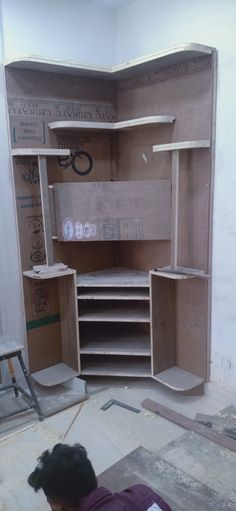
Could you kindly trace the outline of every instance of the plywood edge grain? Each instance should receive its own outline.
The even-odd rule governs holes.
[[[113,131],[125,129],[152,125],[159,124],[167,124],[175,122],[175,117],[172,115],[155,115],[149,116],[133,119],[111,123],[112,122],[99,122],[77,121],[56,121],[48,124],[48,126],[51,130],[68,129],[77,129],[100,130],[106,130]]]
[[[173,151],[180,150],[201,149],[206,148],[210,148],[211,144],[211,140],[193,140],[189,141],[186,141],[170,143],[166,144],[154,145],[153,148],[153,152]]]
[[[34,148],[19,148],[15,149],[12,149],[11,154],[13,156],[69,156],[70,154],[70,150],[68,149],[62,149]]]
[[[185,43],[173,47],[146,55],[143,57],[129,60],[122,63],[111,66],[100,66],[85,62],[73,61],[68,61],[57,59],[51,59],[38,55],[15,55],[5,61],[5,66],[11,68],[31,69],[36,70],[72,74],[81,74],[101,76],[119,78],[125,70],[131,69],[151,61],[155,61],[160,62],[161,65],[167,65],[183,61],[187,58],[193,58],[212,54],[215,48],[197,43]]]

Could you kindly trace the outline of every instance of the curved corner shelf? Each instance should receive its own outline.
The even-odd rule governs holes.
[[[204,148],[208,148],[212,145],[211,144],[210,140],[194,140],[190,141],[187,141],[171,143],[158,145],[154,145],[153,148],[153,152],[172,151],[179,150],[200,149]]]
[[[48,127],[52,130],[66,129],[68,130],[75,129],[101,130],[112,131],[123,130],[132,128],[136,128],[145,126],[149,126],[161,124],[170,124],[175,121],[175,117],[172,115],[157,115],[155,116],[149,116],[133,119],[111,123],[103,122],[77,121],[56,121],[48,124]]]

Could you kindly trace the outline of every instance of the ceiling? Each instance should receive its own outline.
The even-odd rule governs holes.
[[[126,6],[134,1],[135,0],[86,0],[91,2],[90,3],[101,5],[112,9],[115,10],[120,8]]]

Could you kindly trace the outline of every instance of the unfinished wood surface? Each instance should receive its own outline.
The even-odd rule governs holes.
[[[198,269],[194,268],[187,267],[177,266],[174,272],[172,268],[172,273],[176,273],[180,275],[183,275],[195,277],[208,279],[211,276],[208,274],[203,270]],[[170,265],[165,267],[159,270],[162,270],[171,273],[171,269]]]
[[[219,488],[219,492],[202,483],[197,479],[192,477],[186,473],[184,462],[182,464],[182,468],[174,466],[172,462],[164,459],[163,453],[167,448],[163,448],[158,456],[140,446],[134,450],[99,475],[98,478],[99,485],[110,489],[113,493],[118,492],[136,484],[142,484],[150,486],[165,500],[173,511],[187,511],[185,510],[198,511],[201,509],[205,511],[235,511],[235,502],[229,499],[227,493],[227,487],[224,491],[225,496],[221,494],[222,483]],[[182,446],[178,438],[175,442],[174,450],[178,459],[180,451],[185,453],[189,461],[189,455],[193,441],[190,436],[188,444],[183,438]],[[200,452],[208,453],[206,445],[199,447],[199,437],[196,437],[197,442],[195,447],[194,454]],[[199,458],[195,454],[192,458],[197,470],[199,463]],[[172,455],[173,442],[167,447]],[[231,465],[234,470],[234,462],[232,461]]]
[[[153,152],[171,151],[182,150],[199,149],[206,148],[210,148],[211,143],[210,140],[193,140],[191,141],[187,141],[171,143],[167,144],[155,145],[153,147]]]
[[[189,418],[156,402],[149,399],[146,399],[140,404],[145,408],[154,413],[156,413],[162,417],[173,422],[186,429],[201,435],[209,440],[218,444],[235,452],[236,452],[236,441],[216,431],[214,431],[192,419]]]
[[[60,325],[59,321],[54,323],[39,327],[34,329],[27,332],[27,343],[28,351],[29,367],[30,373],[39,371],[45,368],[52,366],[56,364],[61,363],[62,359],[61,340],[61,334]]]
[[[61,332],[62,352],[62,361],[76,371],[80,372],[79,351],[79,343],[78,318],[76,288],[75,271],[72,276],[61,277],[58,281],[59,291],[60,313]]]
[[[79,373],[71,369],[72,368],[63,363],[60,363],[56,365],[31,374],[32,379],[42,386],[50,387],[52,386],[59,385],[73,379],[73,378],[77,377]]]
[[[41,57],[24,55],[13,58],[7,60],[6,66],[10,68],[31,69],[52,72],[87,75],[96,77],[97,76],[111,75],[114,74],[120,76],[128,69],[148,65],[151,60],[162,66],[179,63],[187,58],[196,58],[211,54],[215,48],[208,46],[195,43],[185,43],[187,44],[178,45],[165,50],[153,53],[137,59],[133,59],[118,65],[112,66],[98,66],[79,62],[48,59],[45,59]]]
[[[52,235],[51,220],[50,211],[49,192],[48,188],[47,167],[46,156],[38,156],[39,173],[40,181],[40,186],[42,209],[43,218],[44,234],[45,239],[46,261],[47,265],[53,265],[54,261]]]
[[[152,268],[165,265],[168,260],[169,263],[170,257],[170,244],[168,240],[164,241],[156,240],[148,240],[142,241],[120,241],[114,242],[114,264],[118,266],[129,267],[133,267],[139,270],[149,271],[151,267]]]
[[[174,150],[172,153],[172,169],[171,192],[172,190],[171,197],[171,233],[170,260],[170,264],[171,268],[176,268],[178,264],[178,230],[179,222],[178,224],[179,216],[179,150]]]
[[[203,384],[203,379],[196,376],[178,367],[174,366],[170,368],[153,376],[158,382],[167,387],[175,391],[180,392],[186,392],[190,391],[199,387]],[[202,391],[203,394],[203,388]]]
[[[45,280],[49,279],[58,278],[69,275],[73,275],[75,272],[75,270],[69,269],[65,269],[67,270],[60,271],[56,271],[41,273],[42,274],[37,273],[33,270],[31,270],[23,272],[24,276],[34,279],[39,280]]]
[[[81,303],[79,309],[79,321],[91,321],[126,322],[150,322],[150,316],[149,307],[147,304],[138,302],[136,303],[127,303],[122,305],[118,303],[105,302],[99,303],[99,302],[95,304],[93,303],[89,305]]]
[[[87,355],[82,355],[81,360],[81,375],[116,376],[123,377],[127,376],[134,377],[151,377],[151,368],[149,359],[146,357],[136,357],[132,359],[131,357],[114,357],[108,356],[104,357]]]
[[[131,324],[119,324],[106,324],[105,329],[103,324],[83,324],[80,328],[80,352],[84,354],[117,355],[142,356],[150,356],[150,334],[149,325]]]
[[[97,289],[91,288],[93,289],[83,289],[78,291],[78,299],[87,300],[134,300],[149,301],[149,290],[141,288],[141,289],[137,288],[131,289],[121,289],[117,288],[115,289],[107,288]]]
[[[118,287],[129,287],[133,288],[140,287],[149,288],[149,277],[147,272],[144,272],[121,267],[115,267],[95,272],[91,272],[86,274],[79,274],[76,279],[78,287]]]
[[[68,130],[74,129],[103,130],[114,131],[123,129],[134,128],[142,126],[146,126],[156,124],[168,124],[174,122],[175,118],[174,116],[166,115],[158,115],[154,116],[150,116],[122,121],[112,123],[102,122],[76,121],[56,121],[48,125],[50,129],[54,130],[63,129],[70,129]]]
[[[207,376],[207,367],[208,363],[207,356],[207,312],[206,301],[208,290],[208,279],[193,278],[183,281],[179,281],[176,285],[175,301],[176,311],[176,365],[189,372],[206,380]]]
[[[44,157],[51,156],[69,156],[70,154],[70,150],[68,149],[61,149],[41,148],[19,148],[15,149],[12,149],[11,153],[13,157],[14,156],[46,156]]]
[[[176,361],[176,328],[175,305],[175,283],[172,279],[167,279],[157,276],[153,273],[150,274],[150,288],[151,302],[150,306],[151,312],[151,339],[152,361],[152,374],[154,375],[175,365]]]
[[[119,355],[132,356],[146,356],[150,357],[151,354],[150,347],[148,349],[148,339],[143,339],[140,335],[140,339],[135,339],[135,342],[128,337],[118,337],[114,342],[114,336],[111,341],[110,339],[105,339],[105,335],[101,341],[95,339],[94,341],[90,342],[85,342],[81,343],[80,354],[109,355]],[[149,343],[150,345],[150,338]]]
[[[195,276],[196,275],[192,275],[185,272],[186,273],[177,271],[179,270],[174,271],[173,272],[171,267],[169,267],[169,270],[164,269],[156,269],[152,271],[152,274],[157,276],[169,279],[176,280],[187,280],[190,278],[194,278]]]
[[[58,184],[54,184],[55,205],[57,224],[57,233],[59,241],[82,241],[107,240],[170,239],[170,184],[168,180],[160,180],[158,181],[140,181],[118,182]]]

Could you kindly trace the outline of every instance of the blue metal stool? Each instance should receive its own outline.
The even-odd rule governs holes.
[[[0,415],[0,420],[7,418],[31,409],[35,409],[38,415],[39,420],[43,420],[43,418],[37,398],[34,390],[27,370],[24,363],[21,352],[24,347],[23,345],[19,344],[15,341],[9,336],[0,336],[0,362],[6,360],[8,361],[8,367],[10,372],[11,380],[11,384],[7,385],[0,385],[0,392],[13,388],[16,397],[18,397],[20,392],[24,397],[28,405],[20,410],[17,410],[8,414]],[[16,381],[11,360],[13,357],[17,357],[28,387],[29,393],[19,385]]]

